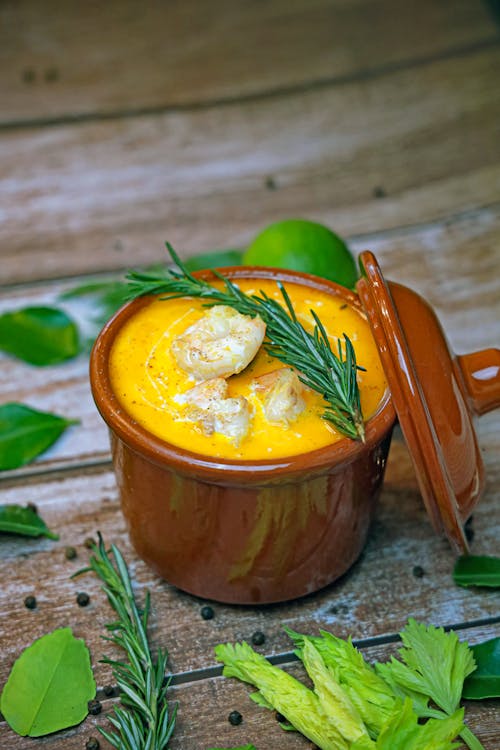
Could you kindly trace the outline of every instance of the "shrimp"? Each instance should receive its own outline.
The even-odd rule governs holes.
[[[228,388],[227,381],[223,378],[219,377],[207,380],[195,386],[176,398],[177,403],[186,404],[184,415],[187,419],[197,422],[205,434],[221,433],[232,440],[234,444],[238,445],[248,432],[251,415],[249,402],[242,396],[232,398],[227,396]]]
[[[283,423],[287,425],[297,417],[305,408],[305,403],[302,397],[303,387],[297,375],[291,368],[280,368],[254,379],[253,384],[254,390],[263,394],[263,407],[266,418],[271,422]]]
[[[252,361],[263,341],[266,329],[265,322],[258,316],[253,318],[242,314],[227,305],[213,306],[196,322],[180,335],[173,340],[171,350],[179,366],[199,381],[220,377],[227,377],[240,372]]]

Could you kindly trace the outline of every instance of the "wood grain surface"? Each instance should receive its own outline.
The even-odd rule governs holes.
[[[5,0],[0,9],[0,312],[43,303],[65,307],[86,334],[92,332],[93,304],[62,301],[58,295],[80,283],[119,277],[124,270],[164,259],[164,240],[172,242],[182,257],[216,248],[245,247],[269,221],[298,216],[324,222],[344,236],[354,252],[374,250],[387,277],[413,287],[435,307],[454,352],[463,353],[500,344],[500,34],[493,3],[476,0],[424,0],[402,4],[393,0],[273,0],[246,2],[188,0],[139,4],[126,0],[82,6],[54,0]],[[312,747],[298,733],[284,733],[272,715],[248,699],[249,687],[221,677],[212,648],[221,641],[249,640],[257,629],[266,635],[260,651],[277,659],[293,674],[303,678],[282,625],[315,634],[321,626],[343,637],[353,635],[369,660],[388,658],[408,617],[457,629],[460,637],[474,643],[500,635],[500,610],[497,590],[458,588],[450,578],[455,557],[446,541],[434,534],[424,510],[411,460],[398,429],[393,440],[383,491],[366,548],[352,569],[338,582],[302,600],[264,607],[242,607],[213,603],[214,619],[201,618],[202,600],[179,591],[153,574],[130,547],[111,467],[107,431],[91,400],[86,353],[60,366],[35,368],[0,352],[0,403],[17,401],[79,419],[52,448],[30,465],[0,474],[0,503],[35,503],[44,519],[60,536],[59,541],[0,536],[0,689],[20,651],[46,632],[68,624],[89,646],[103,711],[75,728],[36,740],[16,736],[0,717],[0,748],[82,750],[118,702],[102,695],[102,688],[113,681],[102,655],[114,653],[100,638],[113,615],[94,576],[69,577],[89,560],[85,540],[100,531],[125,552],[139,601],[149,588],[153,602],[151,644],[168,648],[173,682],[169,692],[180,708],[171,750],[203,750],[254,743],[258,750]],[[473,553],[500,555],[500,411],[483,416],[476,425],[487,476],[487,487],[469,528]],[[467,704],[467,720],[487,750],[500,750],[500,704],[492,700]],[[233,727],[226,718],[232,709],[242,712],[243,724]],[[86,608],[76,603],[79,590],[91,595]],[[36,610],[24,607],[25,596],[36,595]],[[66,559],[66,546],[75,546],[77,558]]]
[[[0,86],[5,96],[1,118],[6,125],[138,112],[183,106],[200,106],[243,97],[269,95],[284,89],[302,88],[336,79],[365,76],[370,72],[395,66],[403,66],[484,44],[498,38],[486,6],[463,0],[436,3],[432,0],[410,3],[402,15],[398,0],[355,0],[346,3],[341,0],[247,2],[175,0],[165,6],[153,2],[137,3],[115,0],[102,4],[90,4],[83,14],[77,5],[51,0],[42,4],[27,0],[3,2],[0,11]]]
[[[193,111],[171,112],[134,118],[4,132],[3,174],[2,279],[4,283],[109,269],[157,261],[164,256],[164,240],[169,240],[182,256],[218,247],[244,247],[259,228],[276,219],[297,214],[331,224],[340,234],[350,235],[428,221],[498,201],[500,190],[500,99],[498,95],[499,45],[365,80]]]

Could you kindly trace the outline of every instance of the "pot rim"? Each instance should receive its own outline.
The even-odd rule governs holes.
[[[212,483],[229,484],[240,482],[247,484],[260,484],[279,477],[292,479],[299,475],[330,472],[354,461],[381,442],[391,429],[396,418],[388,386],[375,414],[365,424],[365,442],[355,441],[346,437],[331,445],[304,453],[276,459],[246,460],[223,459],[192,452],[169,443],[151,433],[132,418],[120,403],[113,390],[109,374],[109,354],[118,331],[131,316],[151,301],[153,295],[147,295],[130,301],[120,308],[101,330],[94,344],[90,358],[90,380],[93,397],[99,412],[111,431],[134,451],[156,464]],[[356,293],[331,281],[302,272],[257,266],[233,266],[220,269],[221,273],[231,279],[266,279],[299,284],[340,297],[366,316],[359,298]],[[216,278],[211,271],[198,271],[192,275],[208,281]]]

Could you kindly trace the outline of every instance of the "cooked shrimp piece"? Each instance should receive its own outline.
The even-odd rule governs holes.
[[[266,327],[260,316],[252,317],[241,314],[229,306],[221,305],[212,307],[196,322],[172,342],[171,350],[179,366],[199,381],[220,377],[228,377],[241,371],[253,360],[264,338]]]
[[[226,379],[218,377],[208,380],[195,386],[176,398],[176,402],[187,405],[182,416],[197,423],[206,435],[221,433],[238,445],[247,433],[249,428],[251,414],[248,400],[241,396],[235,397],[227,397],[228,385]]]
[[[304,388],[295,371],[288,368],[279,368],[254,379],[253,384],[254,390],[262,393],[264,414],[270,422],[284,423],[286,425],[297,417],[305,408],[305,404],[302,394]]]

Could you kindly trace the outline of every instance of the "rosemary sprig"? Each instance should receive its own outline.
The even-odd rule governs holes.
[[[168,655],[166,650],[159,649],[154,661],[148,641],[147,631],[150,608],[150,597],[148,591],[143,610],[139,610],[135,599],[127,566],[122,555],[116,546],[111,545],[111,551],[107,551],[100,533],[98,545],[93,546],[94,555],[90,559],[90,567],[79,573],[91,570],[103,581],[102,589],[106,593],[109,603],[118,615],[118,620],[105,626],[113,635],[103,638],[125,650],[129,663],[105,658],[101,661],[112,666],[114,677],[120,690],[120,701],[126,708],[114,707],[114,715],[108,718],[116,731],[110,732],[99,727],[99,731],[113,747],[119,750],[165,750],[174,728],[177,706],[170,713],[166,697],[168,682],[164,679]]]
[[[207,304],[223,304],[233,307],[241,313],[252,316],[259,315],[266,324],[267,341],[265,345],[269,354],[284,363],[297,369],[304,384],[322,395],[327,403],[323,418],[333,424],[340,433],[353,439],[364,440],[364,427],[357,378],[358,367],[353,346],[347,335],[343,333],[345,355],[339,339],[337,355],[331,348],[325,329],[315,312],[311,310],[315,323],[313,333],[308,332],[298,320],[289,297],[283,285],[278,283],[286,307],[262,292],[257,295],[246,295],[237,286],[218,272],[212,271],[224,284],[224,289],[218,289],[206,282],[193,276],[185,267],[169,243],[167,249],[177,268],[166,269],[162,272],[132,272],[127,275],[131,298],[148,294],[162,294],[164,299],[172,299],[188,296],[209,300]]]

